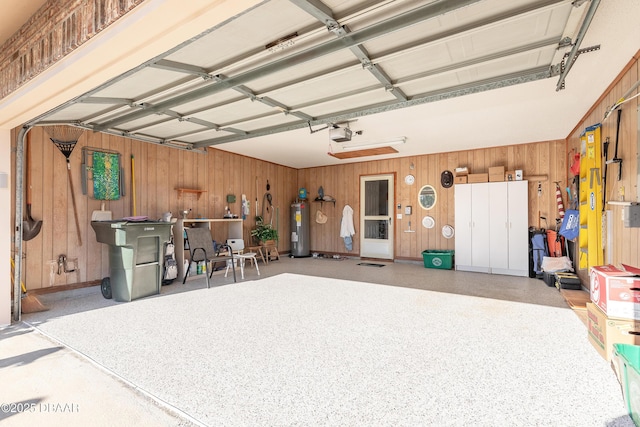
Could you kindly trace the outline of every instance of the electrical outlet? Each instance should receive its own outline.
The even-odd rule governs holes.
[[[397,219],[400,220],[402,219],[402,214],[400,213],[397,214]]]

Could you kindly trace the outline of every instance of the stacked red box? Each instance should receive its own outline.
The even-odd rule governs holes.
[[[591,301],[595,304],[609,317],[623,319],[640,320],[640,270],[636,268],[624,265],[622,269],[612,265],[603,265],[591,267],[590,278],[590,285]]]

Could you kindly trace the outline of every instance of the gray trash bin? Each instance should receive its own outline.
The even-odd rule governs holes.
[[[109,245],[109,258],[110,276],[102,280],[101,290],[105,298],[112,298],[120,302],[126,302],[152,295],[159,294],[161,289],[164,255],[164,243],[170,241],[171,229],[171,223],[163,222],[140,221],[133,222],[122,220],[114,221],[92,221],[91,225],[95,231],[97,241]]]

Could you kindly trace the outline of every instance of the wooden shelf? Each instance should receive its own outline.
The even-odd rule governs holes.
[[[336,200],[329,200],[317,199],[317,198],[312,201],[315,203],[320,203],[321,205],[321,209],[323,208],[323,204],[326,202],[327,203],[333,203],[333,204],[335,208],[336,202]]]
[[[546,175],[533,175],[531,176],[526,176],[522,179],[524,180],[531,181],[546,181],[548,180],[548,176]]]
[[[197,194],[198,199],[200,199],[201,194],[206,192],[206,190],[191,189],[185,188],[177,188],[175,189],[178,193],[178,197],[179,199],[182,197],[183,193],[196,194]]]

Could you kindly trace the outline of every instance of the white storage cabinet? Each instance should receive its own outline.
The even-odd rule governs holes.
[[[455,185],[455,224],[456,228],[455,245],[455,262],[457,270],[524,276],[528,276],[528,181],[510,181],[500,182],[461,184]]]

